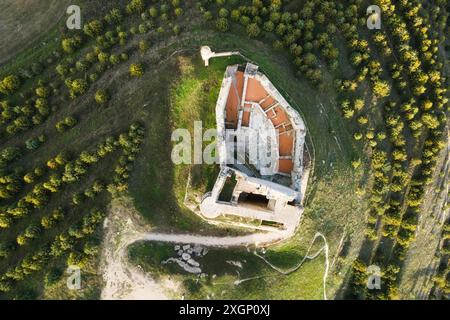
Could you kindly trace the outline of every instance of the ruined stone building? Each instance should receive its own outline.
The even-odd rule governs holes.
[[[243,224],[264,229],[271,228],[284,228],[297,224],[300,218],[307,177],[303,163],[306,129],[303,121],[297,111],[292,108],[264,74],[259,71],[256,65],[248,63],[244,65],[233,65],[227,67],[216,106],[217,143],[221,169],[212,191],[204,195],[200,208],[202,215],[209,219],[233,218]]]

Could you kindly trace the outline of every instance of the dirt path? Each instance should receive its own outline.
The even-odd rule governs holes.
[[[328,277],[329,269],[329,248],[328,243],[325,237],[321,232],[317,232],[312,240],[310,245],[304,258],[295,266],[286,270],[280,268],[274,265],[264,257],[256,253],[254,254],[260,258],[273,269],[282,274],[287,275],[296,271],[301,267],[306,260],[310,260],[314,259],[319,256],[319,255],[323,250],[325,254],[325,271],[323,277],[323,292],[324,300],[327,300],[326,287],[326,282]],[[318,238],[322,239],[325,244],[314,253],[315,254],[310,255],[310,251]]]
[[[151,233],[143,234],[139,240],[152,241],[156,241],[174,243],[196,244],[217,247],[224,247],[243,246],[254,245],[258,246],[283,240],[291,236],[294,233],[286,231],[276,232],[257,233],[249,235],[232,237],[223,237],[203,236],[188,234],[175,234]]]
[[[153,232],[140,221],[138,214],[130,210],[131,206],[122,200],[113,202],[108,217],[105,221],[105,238],[103,246],[101,261],[101,268],[105,285],[101,295],[101,299],[144,299],[148,300],[155,299],[168,299],[179,289],[179,284],[171,280],[157,281],[147,275],[137,267],[128,262],[127,247],[136,241],[157,241],[173,243],[180,243],[199,244],[207,246],[224,247],[256,245],[258,246],[283,240],[288,238],[294,234],[295,227],[287,230],[261,233],[257,233],[250,235],[231,237],[224,237],[204,236],[188,234],[169,234]]]
[[[136,218],[137,216],[129,211],[125,205],[121,203],[113,203],[109,215],[104,224],[105,232],[105,236],[101,260],[101,267],[105,284],[100,298],[106,300],[117,299],[142,300],[168,299],[170,289],[176,290],[176,284],[171,282],[164,283],[158,283],[153,279],[149,277],[138,268],[128,262],[127,248],[131,244],[141,239],[146,230]]]

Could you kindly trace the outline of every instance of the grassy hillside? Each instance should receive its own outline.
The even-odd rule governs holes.
[[[199,262],[203,273],[209,276],[200,279],[198,275],[190,274],[174,263],[160,264],[171,257],[177,257],[172,245],[157,243],[146,244],[138,243],[132,246],[130,253],[131,261],[142,266],[145,270],[158,277],[162,277],[167,274],[183,283],[183,288],[175,298],[179,299],[183,296],[187,299],[293,299],[322,299],[323,291],[321,287],[322,275],[324,271],[324,259],[320,258],[306,263],[296,272],[288,276],[283,276],[272,270],[259,258],[244,249],[224,249],[210,248],[208,252],[204,257],[195,259]],[[265,256],[282,267],[290,267],[298,263],[303,257],[304,252],[293,250],[270,252]],[[235,281],[249,279],[235,286]],[[231,264],[237,262],[240,266]]]

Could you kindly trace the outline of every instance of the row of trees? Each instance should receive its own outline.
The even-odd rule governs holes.
[[[93,50],[86,53],[84,58],[75,59],[74,54],[85,43],[83,35],[77,34],[62,39],[62,49],[69,54],[64,61],[55,66],[69,92],[69,96],[73,98],[80,96],[86,93],[90,85],[98,80],[99,74],[103,73],[106,69],[119,63],[128,60],[128,54],[124,52],[117,54],[107,53],[119,40],[123,46],[127,43],[127,34],[120,25],[116,25],[115,30],[108,30],[107,26],[113,26],[122,22],[124,18],[120,9],[113,9],[101,20],[93,20],[86,23],[83,29],[85,36],[96,38],[96,45],[93,46]],[[25,101],[22,106],[11,106],[7,100],[0,101],[0,123],[7,124],[5,130],[10,136],[27,130],[36,125],[42,124],[51,112],[50,101],[51,95],[59,95],[60,80],[56,79],[48,85],[40,80],[38,86],[34,89],[33,96]],[[16,90],[20,84],[20,79],[16,76],[10,75],[1,80],[9,94]],[[149,45],[144,39],[139,46],[141,52],[145,52]],[[142,68],[131,66],[136,71],[130,72],[134,75],[142,75]],[[100,104],[104,104],[105,96],[100,95],[96,97]],[[58,125],[58,130],[63,130],[67,127],[62,120]],[[90,81],[86,81],[86,73],[90,70],[95,70],[89,73],[87,77]],[[31,95],[27,92],[26,96]]]
[[[130,173],[133,168],[133,164],[139,151],[144,138],[144,127],[137,123],[135,123],[130,126],[130,131],[126,134],[120,134],[118,142],[123,151],[122,155],[118,158],[118,163],[114,169],[115,173],[112,184],[108,185],[107,189],[113,197],[117,196],[128,190],[128,180],[130,176]]]
[[[85,76],[77,77],[77,73],[85,73],[97,61],[101,63],[95,66],[96,70],[88,75],[91,84],[99,79],[99,73],[104,72],[106,68],[128,59],[128,53],[114,54],[107,54],[106,50],[120,41],[122,45],[126,45],[127,34],[120,24],[125,20],[121,9],[114,8],[102,19],[88,21],[83,28],[83,34],[77,33],[65,37],[62,41],[62,50],[69,54],[64,62],[57,65],[56,70],[65,79],[65,83],[69,90],[69,95],[73,98],[85,94],[90,84],[85,80]],[[0,120],[4,120],[10,123],[6,129],[10,135],[25,131],[33,126],[43,123],[51,110],[48,99],[50,93],[57,92],[57,84],[52,82],[53,88],[46,86],[40,86],[37,90],[40,94],[35,98],[21,107],[12,107],[8,105],[8,101],[1,101],[0,106],[4,106]],[[156,18],[160,15],[167,15],[171,7],[164,3],[158,6],[153,6],[144,12],[135,8],[145,8],[145,3],[140,1],[130,1],[126,11],[130,13],[137,12],[142,13],[142,19],[150,25],[147,27],[154,27],[154,22],[148,19]],[[95,38],[97,43],[93,51],[88,52],[85,58],[75,61],[74,54],[86,42],[85,37]],[[9,94],[18,89],[20,82],[19,77],[12,75],[3,78],[1,87],[5,89],[5,93]],[[170,4],[174,11],[174,16],[179,16],[183,10],[180,7],[180,2],[175,1]],[[142,53],[149,47],[147,42],[142,41],[140,48]],[[138,68],[134,74],[142,74],[142,69]],[[116,30],[107,29],[114,26]],[[162,16],[161,21],[167,21]],[[70,74],[71,78],[66,79]],[[42,68],[39,73],[43,72]]]
[[[418,130],[422,127],[414,128],[415,121],[408,122],[416,138],[423,136],[427,137],[421,151],[421,157],[416,160],[416,169],[410,184],[406,199],[407,208],[401,218],[397,215],[394,220],[398,226],[391,234],[396,241],[394,249],[395,257],[394,262],[400,267],[410,245],[414,239],[416,227],[424,198],[426,188],[430,186],[439,154],[445,145],[444,127],[447,123],[445,115],[441,113],[441,120],[436,116],[436,112],[448,101],[439,94],[447,90],[442,87],[441,71],[442,65],[437,64],[438,58],[433,52],[437,52],[437,41],[429,38],[428,30],[430,26],[424,27],[423,20],[418,12],[420,6],[416,0],[408,3],[401,2],[399,6],[405,19],[410,21],[410,29],[419,40],[419,48],[415,52],[409,45],[409,34],[401,17],[394,12],[390,14],[391,31],[402,45],[398,48],[403,64],[407,66],[406,72],[413,88],[412,92],[417,98],[420,108],[414,115],[409,115],[409,120],[413,120],[415,115],[422,117],[420,119],[424,129]],[[395,294],[396,277],[391,287],[387,291],[388,296]],[[404,104],[402,110],[409,110],[408,105]],[[438,92],[438,94],[424,94],[431,91]],[[387,0],[384,4],[391,4]]]
[[[436,160],[445,144],[442,134],[446,119],[443,115],[439,116],[436,112],[447,101],[441,94],[446,90],[441,87],[440,68],[437,56],[433,54],[433,59],[424,59],[422,52],[433,51],[433,40],[421,42],[422,48],[416,50],[411,42],[409,32],[395,5],[389,1],[378,1],[382,8],[388,12],[387,22],[390,38],[385,29],[374,32],[371,38],[386,64],[391,66],[386,70],[382,70],[381,63],[374,58],[366,40],[358,40],[357,21],[351,18],[351,14],[346,14],[339,27],[346,38],[348,47],[352,49],[350,60],[357,72],[353,80],[341,80],[336,83],[342,94],[341,107],[345,118],[356,118],[358,125],[367,127],[364,131],[355,133],[355,139],[359,140],[365,137],[372,150],[371,160],[373,183],[371,187],[370,198],[371,207],[366,231],[369,240],[376,240],[379,234],[377,228],[381,226],[381,236],[390,238],[395,242],[392,259],[387,258],[383,249],[377,249],[373,262],[387,269],[394,267],[399,270],[408,247],[414,239],[417,221],[427,184],[431,182]],[[362,111],[359,85],[369,76],[374,96],[389,98],[389,94],[392,90],[390,82],[380,82],[378,78],[386,72],[392,79],[392,83],[400,102],[386,102],[382,113],[385,127],[376,133],[370,121],[370,114],[354,117]],[[386,272],[386,285],[380,295],[375,295],[363,290],[367,298],[393,298],[397,296],[397,272]],[[357,265],[354,270],[353,289],[360,293],[366,284],[357,282],[362,273]],[[410,27],[416,33],[427,33],[428,28],[412,23]],[[410,13],[417,11],[412,10],[407,16],[417,22],[418,15]],[[419,145],[420,138],[429,137],[423,146]],[[435,59],[434,63],[430,64],[421,62]],[[440,94],[423,94],[431,90]],[[401,2],[400,7],[407,3]]]
[[[70,161],[67,154],[60,154],[53,159],[48,160],[49,167],[55,169],[59,166],[64,166],[64,170],[61,181],[58,175],[52,175],[43,186],[52,192],[57,192],[60,185],[64,182],[68,183],[78,180],[80,172],[77,168],[81,162],[85,164],[92,164],[98,162],[100,157],[104,157],[108,154],[114,151],[117,147],[121,148],[123,153],[118,162],[112,184],[108,185],[108,190],[114,195],[127,190],[127,180],[140,145],[143,139],[144,130],[142,126],[138,124],[132,124],[128,133],[119,135],[118,139],[108,138],[103,142],[99,144],[94,152],[83,151],[74,162]],[[47,230],[55,227],[57,223],[64,219],[65,214],[63,208],[57,208],[49,214],[43,216],[40,221],[40,225],[32,224],[27,227],[24,231],[18,234],[15,241],[17,245],[22,246],[39,237],[43,230]],[[97,223],[100,218],[99,213],[95,212],[89,216],[83,218],[82,222],[74,226],[70,227],[67,233],[72,238],[79,239],[94,232],[93,224]],[[78,265],[82,267],[90,256],[95,253],[96,247],[86,243],[82,251],[75,251],[68,255],[68,263]],[[97,179],[90,187],[85,190],[83,195],[77,194],[82,197],[92,198],[105,189],[105,184]],[[51,250],[51,255],[59,255],[67,245],[65,237],[59,236],[52,245]],[[4,242],[0,248],[0,255],[6,258],[9,254],[15,250],[17,246],[8,242]],[[82,198],[77,201],[83,201]]]
[[[0,151],[0,200],[10,199],[21,190],[21,183],[19,175],[16,169],[13,171],[8,168],[9,164],[13,163],[17,159],[18,159],[23,155],[20,149],[16,147],[7,147]]]
[[[71,251],[78,252],[77,247],[80,243],[84,242],[83,249],[86,254],[91,254],[95,251],[95,247],[88,241],[84,241],[90,238],[95,231],[101,224],[105,215],[104,210],[94,209],[91,212],[83,217],[80,222],[71,227],[68,232],[64,232],[58,235],[52,242],[40,249],[35,253],[31,253],[24,258],[14,267],[10,267],[4,274],[0,275],[0,292],[9,292],[12,288],[13,284],[19,281],[23,281],[26,277],[43,269],[48,261],[53,258],[62,256],[69,253],[69,263],[75,262],[76,258]],[[8,250],[8,245],[0,245],[0,254]],[[31,230],[29,235],[33,235]]]
[[[24,96],[25,101],[19,105],[12,105],[8,100],[0,101],[0,123],[6,126],[4,131],[10,136],[27,130],[34,126],[41,124],[48,116],[50,112],[50,108],[49,99],[52,94],[58,93],[55,82],[51,84],[53,87],[40,80],[34,89],[33,92]]]
[[[67,55],[56,65],[55,72],[61,77],[53,77],[54,73],[50,72],[51,82],[39,81],[35,87],[24,93],[18,92],[20,84],[6,95],[2,93],[6,100],[1,101],[0,122],[6,126],[14,125],[21,130],[9,129],[11,134],[22,132],[42,122],[58,104],[66,101],[67,97],[78,98],[85,95],[103,72],[128,59],[128,51],[117,52],[115,46],[119,44],[125,46],[132,37],[119,25],[125,18],[120,9],[112,9],[103,20],[94,20],[87,22],[83,29],[83,35],[75,32],[69,36],[65,36],[61,44],[63,50]],[[43,211],[53,194],[61,193],[65,185],[75,183],[88,174],[90,167],[119,148],[123,151],[116,168],[113,179],[107,183],[97,180],[83,190],[78,203],[84,202],[106,189],[115,195],[127,189],[127,181],[140,144],[143,138],[143,127],[138,125],[132,125],[129,132],[116,137],[110,137],[97,145],[95,149],[82,152],[75,159],[64,151],[47,161],[46,166],[38,167],[27,172],[17,171],[16,180],[21,184],[23,180],[27,185],[25,194],[13,202],[0,206],[0,228],[10,228],[15,221],[38,211]],[[34,271],[41,270],[49,261],[60,255],[67,254],[67,263],[83,266],[89,257],[97,252],[98,246],[88,240],[105,214],[93,213],[78,223],[59,235],[50,246],[41,246],[42,250],[30,254],[15,267],[8,270],[0,276],[0,291],[9,291],[16,281],[21,280]],[[42,234],[66,229],[64,210],[58,209],[44,215],[37,221],[27,226],[16,234],[3,238],[0,247],[0,257],[9,259],[16,249],[31,242],[42,242]],[[37,135],[28,139],[25,143],[26,150],[35,150],[45,142],[45,135]],[[93,100],[100,105],[106,105],[110,98],[107,91],[99,88],[95,92]],[[63,131],[75,125],[77,121],[75,117],[67,117],[56,123],[57,131]],[[9,166],[14,160],[11,150],[5,150],[4,155],[4,180],[6,183]],[[143,73],[143,65],[137,63],[130,65],[130,75],[140,77]],[[143,38],[138,47],[141,54],[146,52],[151,44]],[[147,31],[150,26],[154,27],[154,21],[143,15],[142,19]],[[173,4],[174,15],[181,16],[182,10],[178,7],[179,2]],[[95,39],[92,48],[81,51],[83,45],[91,42],[90,38]],[[21,108],[9,104],[13,99]],[[158,11],[164,13],[166,8],[158,6]],[[66,89],[68,94],[60,95],[60,88],[64,94]],[[12,80],[8,78],[5,83]]]
[[[78,157],[72,160],[66,152],[62,152],[47,161],[47,165],[53,172],[46,180],[34,184],[32,190],[16,202],[4,208],[0,214],[0,227],[5,228],[10,227],[14,220],[28,216],[33,209],[42,208],[48,201],[51,193],[58,193],[64,184],[69,184],[78,181],[83,175],[87,174],[89,167],[108,155],[113,152],[118,144],[118,140],[110,137],[103,142],[99,144],[93,152],[84,151],[80,153]],[[40,167],[24,176],[24,178],[30,184],[36,181],[36,177],[44,175]],[[58,168],[63,168],[62,172],[57,171]]]
[[[435,276],[433,277],[434,285],[431,294],[433,298],[439,299],[443,299],[450,300],[450,258],[450,223],[448,219],[443,227],[442,232],[442,237],[440,245],[440,249],[438,253],[439,263]]]
[[[298,72],[305,76],[315,84],[320,84],[323,77],[318,56],[321,55],[333,71],[338,65],[339,51],[328,34],[336,32],[335,15],[343,6],[332,1],[324,1],[319,4],[314,1],[307,1],[299,12],[282,11],[281,1],[253,1],[251,6],[242,5],[228,8],[224,2],[219,2],[216,11],[218,16],[215,23],[216,27],[219,31],[225,32],[229,30],[232,21],[242,25],[250,38],[256,38],[264,35],[268,39],[277,38],[273,43],[275,49],[287,48],[292,56],[294,65],[298,68]],[[210,19],[212,13],[201,6],[205,19]]]

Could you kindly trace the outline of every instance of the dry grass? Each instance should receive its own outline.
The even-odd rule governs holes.
[[[57,24],[61,18],[65,15],[66,9],[70,1],[67,0],[2,0],[0,3],[0,34],[2,39],[2,43],[0,47],[0,63],[4,63],[11,57],[38,40],[47,31]]]

